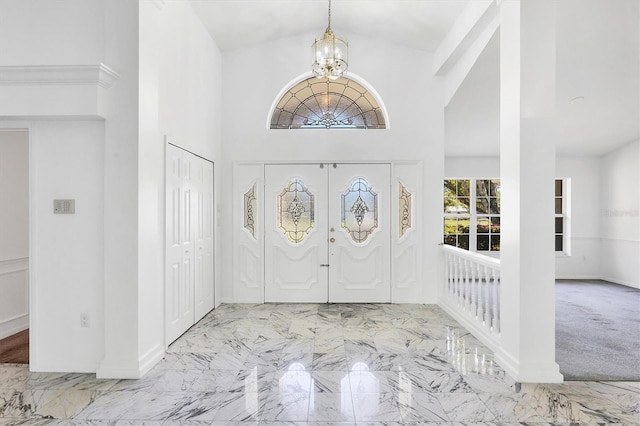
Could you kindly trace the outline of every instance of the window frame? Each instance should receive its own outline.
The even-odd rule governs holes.
[[[446,197],[444,190],[444,181],[457,181],[464,180],[469,181],[469,213],[448,213],[443,211],[443,243],[447,245],[446,240],[447,235],[456,235],[456,244],[458,243],[458,235],[468,235],[469,240],[468,251],[489,255],[499,255],[501,250],[478,250],[477,245],[478,235],[489,235],[489,245],[491,248],[491,232],[487,234],[483,233],[479,234],[477,229],[478,217],[496,217],[500,219],[501,212],[497,214],[487,213],[478,213],[477,208],[478,197],[477,194],[477,181],[496,181],[500,182],[500,178],[483,177],[479,178],[461,177],[446,177],[443,181],[443,208]],[[570,178],[554,178],[554,251],[557,257],[571,256],[570,244],[571,240],[570,224]],[[445,234],[447,218],[469,219],[469,230],[468,234]],[[562,250],[555,250],[555,238],[560,235],[562,239]],[[562,220],[562,233],[555,232],[555,222],[558,218]],[[559,198],[561,201],[561,212],[557,214],[555,206]],[[555,190],[557,182],[561,182],[561,194],[557,195]],[[461,197],[456,194],[457,199]],[[459,247],[458,244],[454,247]]]

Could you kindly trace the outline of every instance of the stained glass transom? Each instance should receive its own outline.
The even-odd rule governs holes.
[[[277,214],[279,227],[289,241],[296,244],[301,243],[315,225],[314,218],[315,213],[314,202],[314,197],[304,184],[302,180],[298,179],[292,179],[277,197],[277,206],[278,210]]]
[[[375,98],[370,92],[357,82],[343,77],[333,80],[312,77],[299,83],[287,91],[280,100],[273,111],[270,125],[270,129],[336,128],[381,129],[386,128],[385,118],[383,112]]]
[[[247,229],[254,239],[256,238],[255,230],[255,215],[257,204],[256,195],[255,197],[256,187],[255,183],[244,195],[244,228]]]
[[[411,199],[412,195],[404,186],[400,181],[399,186],[399,239],[404,235],[406,231],[410,229],[412,225],[412,220]]]
[[[378,196],[372,189],[364,178],[357,178],[353,182],[342,196],[342,226],[349,234],[354,242],[359,243],[365,242],[372,233],[378,227]]]

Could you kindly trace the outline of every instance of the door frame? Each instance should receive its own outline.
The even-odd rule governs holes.
[[[391,236],[391,303],[433,303],[431,300],[434,284],[423,282],[423,253],[426,249],[423,203],[423,160],[327,160],[323,159],[314,161],[304,160],[297,161],[285,160],[235,160],[232,164],[231,204],[226,211],[231,218],[226,234],[232,246],[223,255],[232,269],[224,273],[231,285],[217,300],[222,303],[265,303],[264,248],[264,208],[265,194],[264,169],[266,165],[310,164],[314,165],[325,164],[391,164],[391,198],[390,202]],[[412,225],[410,229],[399,236],[399,184],[403,185],[412,195],[411,207]],[[246,210],[244,195],[255,185],[254,216],[256,233],[252,234],[243,227]],[[430,281],[437,280],[441,270],[430,271]],[[438,239],[433,241],[433,250],[437,249]]]

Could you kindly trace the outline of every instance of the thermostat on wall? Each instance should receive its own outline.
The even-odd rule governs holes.
[[[55,199],[54,202],[54,214],[75,214],[75,199]]]

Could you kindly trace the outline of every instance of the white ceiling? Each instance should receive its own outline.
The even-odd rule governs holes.
[[[639,31],[640,15],[638,0],[563,0],[557,2],[556,83],[557,106],[554,120],[540,125],[550,126],[544,134],[554,134],[558,155],[600,155],[640,137]],[[327,23],[327,0],[189,0],[222,51],[232,50],[267,41],[316,31],[320,37]],[[346,32],[373,37],[383,37],[399,44],[427,51],[435,50],[469,0],[332,0],[332,28],[336,34]],[[446,109],[446,154],[452,156],[495,156],[499,154],[499,33],[491,41]],[[569,102],[574,97],[584,97],[584,101],[576,103]]]
[[[224,51],[240,48],[249,45],[316,31],[320,37],[327,25],[328,11],[328,0],[190,0],[193,7],[207,28],[220,49]],[[434,51],[466,4],[468,0],[333,0],[331,6],[332,14],[331,26],[336,35],[345,32],[376,38],[383,38],[407,46],[430,51]]]
[[[542,134],[555,135],[556,153],[561,156],[584,156],[601,155],[640,137],[640,66],[640,13],[638,0],[564,0],[557,3],[556,66],[556,111],[551,122],[537,123]],[[446,110],[446,154],[452,156],[490,156],[499,154],[499,74],[499,34],[495,34]],[[572,103],[572,98],[583,97],[583,101]]]

